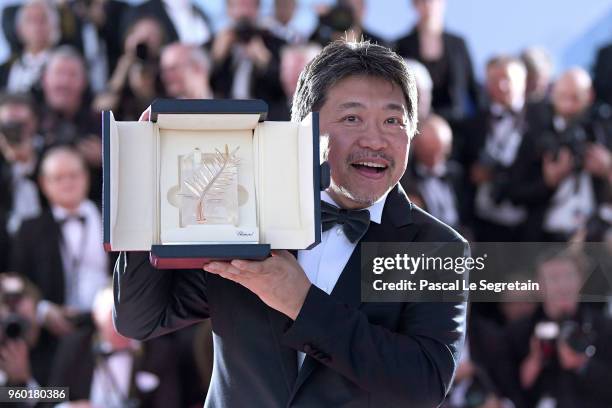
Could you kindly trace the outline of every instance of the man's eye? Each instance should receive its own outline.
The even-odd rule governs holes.
[[[400,124],[400,125],[404,123],[400,120],[401,119],[394,117],[392,117],[385,120],[387,121],[384,121],[388,124],[394,124],[392,125]]]
[[[357,122],[358,120],[357,116],[353,115],[348,115],[343,118],[343,121],[353,123]]]

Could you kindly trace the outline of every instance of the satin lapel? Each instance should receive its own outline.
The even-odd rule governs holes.
[[[330,296],[337,299],[353,308],[358,308],[361,303],[361,242],[395,242],[398,238],[398,229],[402,228],[402,240],[411,241],[416,234],[417,230],[411,223],[411,213],[412,207],[399,183],[389,193],[383,212],[381,224],[371,223],[367,232],[356,247],[343,270]],[[292,397],[308,378],[314,369],[320,365],[316,360],[307,355],[298,374],[293,390]]]

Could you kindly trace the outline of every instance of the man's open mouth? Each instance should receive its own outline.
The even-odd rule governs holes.
[[[362,173],[367,174],[378,174],[382,173],[388,169],[388,165],[381,163],[377,163],[369,161],[357,161],[359,162],[352,163],[351,166],[356,169]]]

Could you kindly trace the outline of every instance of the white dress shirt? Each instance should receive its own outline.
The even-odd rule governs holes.
[[[13,235],[18,231],[22,221],[26,219],[35,217],[39,215],[41,209],[39,199],[38,189],[35,183],[28,178],[34,171],[36,164],[34,160],[28,163],[15,163],[12,165],[13,187],[13,198],[12,207],[9,212],[7,224],[7,230],[9,234]]]
[[[120,408],[124,406],[124,400],[129,395],[134,358],[128,351],[114,353],[104,361],[99,361],[96,365],[93,373],[90,394],[90,402],[94,407]]]
[[[64,267],[65,289],[65,305],[74,307],[79,310],[86,311],[91,309],[94,298],[97,292],[107,286],[110,280],[108,273],[108,259],[101,243],[101,238],[103,234],[101,216],[97,208],[93,202],[86,200],[78,207],[77,215],[85,217],[85,222],[81,223],[78,219],[70,219],[61,225],[63,241],[60,245]],[[64,220],[69,214],[65,209],[53,206],[52,210],[55,220]]]
[[[40,79],[43,68],[49,59],[50,53],[49,51],[43,51],[37,54],[25,53],[17,60],[13,63],[10,69],[7,82],[7,91],[12,93],[29,92],[32,86]]]
[[[342,225],[336,225],[321,234],[321,242],[315,247],[309,250],[299,250],[297,258],[298,262],[306,274],[311,283],[327,293],[330,294],[335,286],[342,272],[359,241],[351,243],[345,235],[343,230]],[[370,217],[371,222],[381,223],[382,214],[387,195],[386,194],[369,207]],[[327,192],[321,192],[321,198],[322,200],[335,206],[338,206],[329,195]],[[304,353],[298,351],[298,368],[302,365],[305,355]]]
[[[514,162],[522,141],[522,133],[518,119],[511,113],[498,104],[493,104],[490,109],[493,115],[500,117],[492,126],[491,131],[487,136],[485,150],[488,156],[498,164],[506,168],[511,166]],[[475,202],[477,215],[481,218],[500,225],[511,227],[516,226],[526,220],[527,212],[524,206],[515,205],[508,200],[504,200],[497,204],[493,198],[493,183],[485,182],[478,187]],[[523,106],[522,102],[513,107],[513,112],[520,112]]]

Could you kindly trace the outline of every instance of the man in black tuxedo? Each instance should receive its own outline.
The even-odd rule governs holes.
[[[464,221],[463,184],[463,170],[459,164],[449,159],[453,139],[452,130],[446,121],[441,117],[435,114],[431,114],[420,123],[419,133],[413,143],[413,153],[406,172],[400,181],[412,201],[417,201],[419,206],[437,218],[453,228],[459,229]]]
[[[492,58],[488,61],[486,69],[486,86],[489,102],[487,107],[480,110],[474,118],[457,123],[455,127],[457,135],[453,155],[465,168],[465,184],[467,188],[468,216],[473,224],[475,239],[484,242],[511,241],[521,241],[524,225],[527,215],[526,209],[509,201],[508,195],[498,185],[509,178],[509,170],[519,158],[518,153],[526,127],[525,112],[525,100],[526,70],[524,65],[518,58],[500,55]]]
[[[107,285],[110,279],[107,255],[99,244],[99,236],[103,233],[100,213],[94,203],[86,199],[88,184],[88,177],[83,158],[74,150],[68,147],[55,147],[47,152],[41,160],[40,181],[41,189],[49,203],[49,208],[36,217],[24,221],[16,235],[12,246],[11,269],[25,275],[40,289],[43,301],[39,302],[37,313],[39,319],[51,333],[57,336],[65,335],[73,329],[73,323],[81,322],[77,315],[86,319],[96,292]]]
[[[323,207],[337,206],[370,219],[359,232],[346,224],[333,226],[322,233],[322,242],[313,249],[297,251],[297,257],[286,251],[276,251],[264,261],[211,262],[202,270],[159,271],[150,266],[147,253],[122,253],[114,270],[115,324],[120,334],[141,339],[152,338],[210,317],[214,335],[214,370],[205,407],[338,407],[343,406],[410,407],[432,407],[440,405],[451,383],[464,339],[465,303],[361,303],[360,286],[361,242],[458,242],[468,251],[467,243],[449,227],[410,204],[398,182],[406,168],[409,144],[416,127],[416,94],[414,80],[403,60],[387,48],[365,42],[332,42],[303,70],[293,102],[292,119],[299,123],[310,111],[319,111],[323,150],[331,168],[331,185],[322,195]]]
[[[121,336],[115,331],[112,320],[113,295],[111,288],[105,288],[96,295],[92,312],[96,330],[82,329],[65,337],[59,345],[54,362],[49,386],[70,387],[70,401],[90,403],[93,407],[125,407],[134,402],[138,402],[140,407],[176,407],[180,406],[177,361],[174,345],[169,337],[159,338],[144,344]]]

